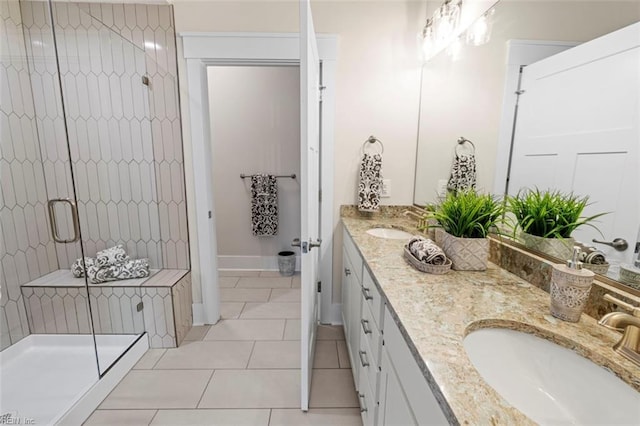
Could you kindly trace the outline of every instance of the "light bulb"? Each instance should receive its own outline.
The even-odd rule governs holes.
[[[457,37],[449,46],[447,50],[447,54],[451,57],[452,61],[457,61],[460,57],[461,52],[462,48],[462,43],[459,37]]]
[[[434,48],[434,38],[433,29],[432,25],[431,20],[428,20],[422,34],[422,47],[423,57],[426,61],[426,59],[430,58]]]
[[[467,43],[475,46],[479,46],[488,42],[490,38],[491,32],[491,27],[490,23],[489,18],[493,13],[493,9],[480,17],[476,21],[467,32],[466,39]]]

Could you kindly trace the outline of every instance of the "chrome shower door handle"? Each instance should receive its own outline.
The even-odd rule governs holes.
[[[80,234],[78,212],[76,203],[72,200],[67,198],[50,199],[47,203],[50,222],[50,228],[52,237],[55,242],[64,244],[78,241],[80,238]],[[71,209],[73,228],[73,238],[69,239],[64,239],[59,235],[55,206],[56,203],[65,203],[69,205]]]
[[[627,241],[623,238],[616,238],[611,242],[605,241],[601,241],[594,238],[592,242],[605,245],[612,247],[617,251],[625,251],[629,246]]]

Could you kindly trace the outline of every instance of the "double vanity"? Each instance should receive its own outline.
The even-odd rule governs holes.
[[[348,349],[364,425],[425,424],[554,424],[561,423],[640,424],[640,367],[612,350],[622,335],[597,324],[597,320],[584,313],[577,324],[554,319],[549,312],[549,293],[490,262],[485,272],[452,271],[445,275],[425,274],[414,269],[403,260],[402,251],[407,235],[415,232],[415,222],[391,210],[366,219],[347,207],[342,209],[343,237],[342,312]]]

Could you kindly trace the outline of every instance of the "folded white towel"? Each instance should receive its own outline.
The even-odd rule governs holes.
[[[442,265],[446,263],[446,257],[442,249],[431,240],[420,236],[415,236],[409,241],[408,246],[409,250],[415,258],[424,263],[435,265]]]

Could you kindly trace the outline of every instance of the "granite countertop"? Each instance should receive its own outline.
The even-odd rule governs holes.
[[[570,323],[555,319],[549,314],[549,294],[492,263],[485,272],[471,272],[451,271],[445,275],[433,275],[420,272],[408,265],[402,255],[403,240],[382,239],[366,234],[366,230],[377,226],[398,228],[412,233],[415,229],[415,223],[404,217],[378,217],[374,218],[348,217],[343,215],[342,220],[346,230],[353,239],[383,297],[443,410],[451,423],[468,424],[535,424],[511,405],[483,380],[470,361],[463,346],[463,339],[470,331],[485,327],[501,327],[524,331],[539,335],[571,349],[605,367],[640,392],[640,368],[612,351],[612,347],[621,335],[598,325],[595,319],[583,314],[579,323]]]

